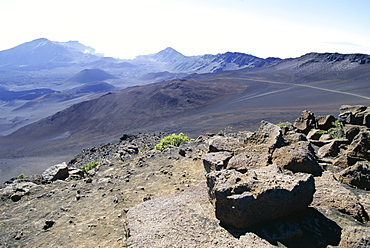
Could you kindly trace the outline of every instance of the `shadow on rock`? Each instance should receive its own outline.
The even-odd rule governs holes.
[[[239,238],[249,232],[251,232],[266,240],[273,245],[278,245],[280,243],[290,248],[301,248],[326,247],[330,245],[338,246],[341,236],[341,228],[333,221],[327,218],[314,208],[309,207],[305,211],[272,221],[265,222],[244,230],[234,228],[221,223],[220,225],[226,229],[231,234],[235,237]]]

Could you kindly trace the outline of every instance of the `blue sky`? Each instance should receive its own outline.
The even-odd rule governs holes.
[[[366,0],[224,0],[139,0],[128,1],[108,0],[101,1],[88,0],[0,0],[0,50],[7,49],[28,41],[42,37],[55,41],[77,40],[86,45],[93,47],[100,53],[110,56],[122,58],[132,58],[140,54],[155,53],[169,46],[186,55],[215,54],[229,51],[246,53],[261,57],[295,57],[311,52],[370,53],[370,14],[370,1]]]

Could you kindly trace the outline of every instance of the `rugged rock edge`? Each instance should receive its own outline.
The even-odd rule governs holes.
[[[118,143],[104,145],[85,150],[68,163],[54,166],[40,175],[10,180],[1,188],[0,221],[1,230],[0,243],[3,247],[84,247],[89,246],[120,247],[230,247],[324,247],[328,246],[351,247],[369,247],[370,233],[369,228],[370,199],[369,188],[369,109],[365,106],[341,106],[339,118],[331,116],[319,117],[308,111],[304,111],[294,124],[275,125],[262,121],[260,128],[254,132],[203,135],[194,141],[159,152],[151,149],[165,134],[124,135]],[[236,208],[235,199],[256,199],[267,192],[275,192],[283,187],[286,182],[286,191],[296,188],[306,181],[309,186],[305,192],[296,194],[304,200],[302,206],[290,209],[279,215],[279,208],[283,208],[279,201],[269,200],[277,205],[267,207],[265,202],[256,206],[263,218],[246,225],[243,219],[248,200],[240,204],[241,218],[228,218],[229,214],[220,214],[217,206],[219,199],[216,195],[232,200],[229,210]],[[99,162],[98,166],[86,172],[80,169],[88,162]],[[332,125],[336,119],[342,124]],[[285,196],[283,202],[290,198]],[[272,180],[267,178],[270,173]],[[299,178],[298,183],[292,183]]]

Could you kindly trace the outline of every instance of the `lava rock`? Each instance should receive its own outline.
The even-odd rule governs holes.
[[[261,222],[275,219],[306,209],[311,202],[315,191],[314,180],[312,175],[300,173],[292,174],[283,173],[281,169],[275,165],[272,165],[255,169],[247,172],[243,174],[234,170],[230,170],[214,171],[207,174],[207,182],[209,189],[209,195],[211,200],[215,207],[216,217],[224,224],[240,229],[245,229]]]
[[[302,112],[301,116],[297,118],[293,124],[294,127],[300,132],[307,134],[312,129],[318,128],[317,127],[317,123],[314,114],[311,112],[306,110]]]
[[[54,181],[59,179],[60,180],[64,180],[69,176],[67,164],[64,161],[63,163],[52,166],[45,170],[42,174],[43,179],[47,181]]]
[[[204,167],[207,173],[208,173],[214,170],[220,170],[226,167],[227,164],[229,160],[232,156],[232,154],[233,153],[224,151],[225,152],[215,152],[207,153],[202,156]]]
[[[370,163],[367,161],[358,161],[355,165],[351,166],[340,172],[337,176],[338,180],[342,181],[341,182],[351,186],[355,186],[362,189],[370,190]]]
[[[317,159],[314,153],[310,143],[305,141],[301,141],[294,144],[276,149],[272,155],[272,162],[278,165],[279,167],[290,170],[294,172],[301,172],[310,173],[315,175],[319,175],[323,170],[319,164],[318,165]]]

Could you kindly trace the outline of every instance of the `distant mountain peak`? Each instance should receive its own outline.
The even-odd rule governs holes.
[[[40,39],[36,39],[25,43],[18,46],[16,47],[27,46],[31,49],[35,49],[49,44],[51,44],[53,43],[49,40],[45,38],[38,38]]]
[[[39,38],[34,40],[24,43],[12,48],[0,52],[0,68],[4,67],[23,70],[30,70],[47,69],[63,66],[69,66],[69,64],[74,62],[79,63],[85,62],[86,63],[100,59],[101,56],[97,56],[94,49],[82,44],[77,41],[61,42],[51,41],[45,38]]]
[[[163,50],[159,52],[172,52],[179,53],[179,52],[171,47],[168,47]]]
[[[186,57],[182,54],[174,49],[170,47],[167,47],[167,48],[155,54],[154,55],[153,57],[157,60],[163,62],[173,62]]]
[[[105,71],[100,69],[85,69],[76,74],[68,80],[68,81],[80,83],[87,83],[103,81],[109,79],[115,79],[116,77]]]

